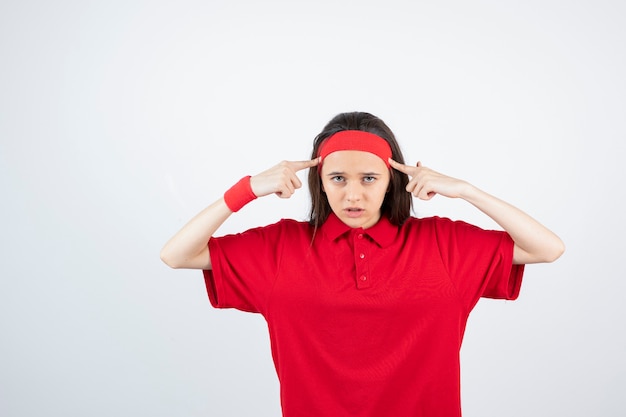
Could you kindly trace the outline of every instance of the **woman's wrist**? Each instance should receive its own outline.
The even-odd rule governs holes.
[[[249,175],[244,177],[240,180],[228,190],[224,193],[224,200],[229,209],[233,212],[237,212],[238,211],[247,204],[257,198],[257,197],[252,190],[250,181],[251,177]]]
[[[459,198],[460,198],[469,202],[472,203],[472,201],[478,198],[483,191],[472,184],[466,181],[459,180],[461,181],[461,185],[459,194]]]

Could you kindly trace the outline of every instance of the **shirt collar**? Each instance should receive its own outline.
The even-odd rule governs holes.
[[[372,239],[381,247],[389,246],[395,238],[398,232],[398,227],[393,225],[386,216],[383,215],[375,225],[366,229],[359,228],[366,235]],[[327,219],[321,227],[321,229],[326,237],[331,240],[336,240],[341,236],[353,229],[341,221],[334,213],[330,213]]]

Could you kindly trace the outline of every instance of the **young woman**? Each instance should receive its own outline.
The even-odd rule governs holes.
[[[373,417],[460,416],[459,352],[468,315],[480,297],[515,299],[519,293],[525,263],[553,262],[565,251],[562,241],[553,233],[520,210],[484,192],[469,183],[437,173],[418,162],[416,166],[406,165],[394,136],[382,120],[368,113],[346,113],[335,116],[315,139],[311,161],[285,161],[257,175],[244,178],[182,228],[164,247],[160,257],[172,268],[202,268],[210,301],[217,308],[233,308],[262,314],[268,323],[273,357],[281,388],[283,416],[368,416]],[[287,220],[234,235],[212,237],[225,220],[254,198],[274,194],[287,199],[302,185],[296,173],[309,168],[309,187],[312,203],[310,222]],[[418,219],[409,215],[413,196],[427,201],[436,194],[466,200],[497,222],[505,231],[486,231],[466,223],[437,217]]]

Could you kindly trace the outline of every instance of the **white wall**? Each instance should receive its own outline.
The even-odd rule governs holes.
[[[529,266],[518,302],[482,301],[471,317],[462,353],[464,416],[620,416],[625,414],[626,352],[623,257],[626,114],[625,3],[616,0],[540,1],[315,1],[306,5],[290,1],[12,1],[0,3],[0,215],[2,220],[0,282],[0,415],[8,417],[43,416],[279,416],[278,388],[262,317],[210,308],[199,272],[170,270],[159,261],[160,246],[190,217],[215,199],[242,175],[256,173],[284,159],[307,159],[313,138],[338,111],[364,110],[382,117],[397,134],[407,159],[465,179],[523,208],[557,232],[567,244],[567,252],[556,264]],[[228,221],[221,234],[271,222],[281,217],[306,218],[308,198],[304,190],[287,202],[273,197],[254,202]],[[438,198],[429,203],[417,202],[418,215],[441,214],[493,228],[493,223],[464,203]]]

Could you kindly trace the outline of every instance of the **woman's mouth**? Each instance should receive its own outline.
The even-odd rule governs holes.
[[[354,218],[359,217],[363,214],[364,210],[360,208],[352,207],[344,209],[344,211],[348,217]]]

